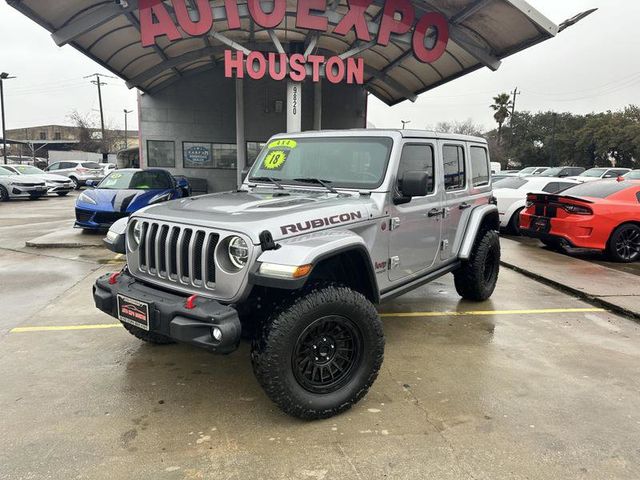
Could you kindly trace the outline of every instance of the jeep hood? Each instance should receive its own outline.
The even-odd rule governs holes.
[[[144,209],[138,216],[163,221],[241,232],[249,236],[254,243],[259,243],[259,234],[265,230],[270,231],[274,238],[278,239],[369,220],[376,217],[377,208],[369,196],[356,194],[334,194],[326,192],[266,190],[219,193],[171,201]]]

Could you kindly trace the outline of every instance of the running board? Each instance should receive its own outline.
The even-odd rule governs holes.
[[[381,292],[380,300],[381,304],[382,302],[396,298],[437,279],[460,268],[461,262],[457,261],[426,275],[410,281],[399,286],[388,289]]]

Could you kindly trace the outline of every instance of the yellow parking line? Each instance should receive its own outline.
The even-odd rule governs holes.
[[[607,310],[600,308],[561,308],[559,309],[541,309],[519,310],[489,310],[485,311],[437,312],[416,312],[382,313],[381,317],[413,318],[420,317],[432,317],[455,316],[482,316],[505,315],[523,315],[546,314],[576,313],[604,312]]]
[[[80,330],[103,329],[115,328],[123,326],[119,323],[113,323],[111,324],[102,324],[80,325],[54,326],[41,326],[19,327],[14,328],[10,330],[10,333],[41,332],[48,331],[59,331]]]
[[[452,316],[456,317],[467,316],[519,315],[551,314],[574,313],[585,313],[604,312],[607,310],[600,308],[561,308],[557,309],[542,309],[520,310],[490,310],[450,312],[408,312],[386,313],[379,314],[382,317],[409,318],[432,317],[443,317]],[[9,333],[45,332],[48,331],[62,331],[85,330],[118,328],[122,326],[120,323],[111,323],[109,324],[94,324],[78,325],[56,326],[40,326],[18,327],[11,329]]]

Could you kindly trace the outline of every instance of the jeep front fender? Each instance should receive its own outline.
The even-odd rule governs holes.
[[[288,289],[297,289],[303,287],[309,278],[313,275],[315,267],[323,261],[333,257],[348,254],[357,254],[363,259],[364,271],[359,272],[369,283],[372,299],[377,302],[378,294],[378,287],[368,248],[362,237],[350,231],[333,231],[331,232],[319,232],[279,242],[280,247],[275,250],[269,250],[260,254],[254,267],[250,273],[250,282],[256,285],[268,287]],[[313,265],[310,274],[302,278],[294,279],[277,278],[260,274],[259,270],[261,263],[268,263],[289,266]]]
[[[490,229],[495,230],[499,230],[499,222],[500,224],[498,209],[496,205],[490,204],[475,209],[472,213],[468,223],[464,238],[462,242],[459,254],[459,258],[462,260],[468,260],[470,257],[478,234],[485,224]]]

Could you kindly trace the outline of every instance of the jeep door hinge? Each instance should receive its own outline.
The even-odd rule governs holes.
[[[397,230],[395,229],[399,228],[401,221],[399,217],[394,217],[390,219],[390,231]]]
[[[399,256],[394,256],[389,259],[389,270],[393,270],[399,267],[400,265],[400,260]]]

